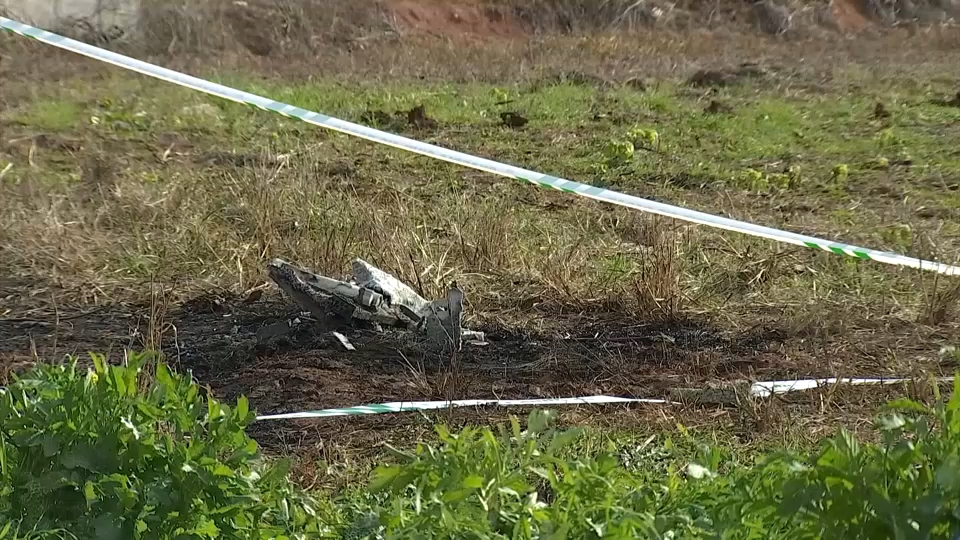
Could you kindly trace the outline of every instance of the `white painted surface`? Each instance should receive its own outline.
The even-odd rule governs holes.
[[[21,22],[31,23],[47,29],[56,29],[66,22],[77,19],[85,19],[97,29],[106,29],[112,26],[128,27],[135,22],[140,0],[0,0],[0,6]]]

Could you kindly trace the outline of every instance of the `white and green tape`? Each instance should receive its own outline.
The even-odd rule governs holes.
[[[516,179],[601,201],[660,215],[791,244],[828,251],[836,254],[895,265],[927,270],[947,275],[960,275],[960,267],[916,258],[892,252],[884,252],[780,230],[674,206],[552,176],[451,150],[355,124],[177,72],[96,47],[0,16],[0,27],[26,37],[146,75],[222,98],[268,110],[315,125],[375,142],[468,167]]]
[[[904,378],[831,378],[788,380],[754,382],[751,386],[750,391],[751,396],[761,398],[792,392],[809,390],[838,385],[887,385],[907,382],[913,380]],[[934,378],[936,383],[951,382],[951,378]]]
[[[273,420],[298,419],[379,414],[467,407],[496,406],[507,407],[573,405],[618,404],[640,403],[657,404],[671,404],[672,402],[660,399],[647,399],[604,396],[589,396],[587,397],[501,400],[492,399],[482,400],[431,401],[392,402],[332,409],[264,415],[258,416],[256,420]]]
[[[258,416],[256,420],[284,420],[381,414],[468,407],[497,406],[504,407],[548,407],[564,405],[637,404],[675,405],[679,402],[660,399],[630,398],[596,395],[583,397],[499,400],[495,399],[479,400],[391,402],[341,408],[262,415]],[[756,398],[764,398],[785,393],[810,390],[838,385],[886,385],[907,382],[912,379],[900,378],[824,378],[816,379],[785,380],[756,382],[750,385],[749,395]],[[937,378],[936,382],[950,382],[950,378]]]

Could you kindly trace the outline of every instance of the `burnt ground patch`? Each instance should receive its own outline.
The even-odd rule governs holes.
[[[167,308],[155,303],[93,305],[79,301],[39,302],[43,295],[17,295],[16,305],[0,319],[0,375],[27,368],[34,360],[57,361],[68,353],[82,356],[89,351],[106,352],[113,363],[121,360],[123,350],[159,343],[169,363],[181,371],[187,370],[214,395],[229,403],[244,394],[260,414],[313,410],[388,401],[560,397],[599,394],[657,398],[670,397],[670,387],[697,387],[718,381],[744,378],[756,380],[836,375],[831,357],[842,357],[848,375],[878,376],[867,350],[864,357],[849,354],[848,335],[813,336],[808,329],[767,324],[741,330],[724,328],[709,318],[689,316],[666,322],[642,320],[603,310],[573,316],[547,312],[550,331],[531,331],[529,325],[516,325],[482,317],[468,325],[487,333],[489,346],[466,346],[456,359],[428,353],[407,334],[399,332],[375,333],[332,321],[304,325],[287,337],[259,343],[256,334],[260,329],[299,315],[297,307],[275,292],[246,296],[217,291],[198,295]],[[652,433],[682,425],[721,427],[742,442],[776,436],[784,426],[802,426],[805,432],[824,435],[837,423],[870,418],[877,400],[907,395],[929,398],[929,389],[896,388],[842,388],[828,392],[792,395],[758,403],[755,409],[709,405],[666,406],[640,405],[571,406],[558,408],[562,424]],[[401,446],[429,438],[438,421],[454,429],[470,424],[504,424],[506,415],[526,415],[526,408],[469,407],[416,413],[255,422],[247,430],[268,454],[296,456],[295,478],[303,485],[343,486],[354,478],[350,474],[333,472],[323,463],[376,462],[384,444]],[[14,298],[12,291],[38,290],[38,284],[5,282],[0,298]],[[342,331],[357,349],[346,352],[330,332]],[[899,340],[915,332],[914,326],[891,327]],[[50,298],[59,296],[53,285],[49,287]]]
[[[456,356],[442,356],[422,348],[409,333],[390,331],[381,333],[335,324],[304,324],[287,336],[260,343],[255,336],[259,328],[297,315],[296,309],[280,299],[266,298],[254,305],[226,301],[214,309],[182,308],[172,319],[177,328],[179,364],[224,397],[248,396],[260,412],[282,412],[346,406],[378,401],[550,397],[595,394],[653,397],[660,396],[674,383],[687,383],[705,379],[779,374],[775,357],[784,343],[776,333],[733,334],[711,326],[708,322],[691,320],[651,323],[624,320],[613,315],[585,324],[575,317],[550,334],[513,329],[489,322],[471,325],[487,333],[487,346],[466,345]],[[330,332],[339,330],[357,350],[347,351]]]
[[[751,368],[776,364],[767,357],[783,346],[783,336],[775,332],[734,334],[712,326],[709,322],[694,319],[669,322],[628,321],[614,314],[595,315],[586,323],[581,317],[568,317],[546,334],[484,321],[471,325],[487,333],[487,346],[466,345],[455,359],[428,352],[407,333],[398,331],[372,332],[336,322],[302,324],[289,335],[262,341],[255,336],[260,328],[298,316],[297,308],[277,295],[267,295],[254,303],[239,297],[205,294],[152,317],[150,305],[128,304],[34,309],[0,319],[0,353],[8,357],[83,355],[89,351],[115,353],[159,343],[170,362],[190,371],[201,381],[229,399],[246,393],[263,412],[276,412],[308,407],[339,407],[373,400],[560,396],[578,392],[644,395],[657,390],[669,379],[688,380],[721,376],[740,365]],[[330,332],[341,331],[357,349],[347,352]],[[435,382],[446,374],[470,382],[446,387]],[[775,367],[760,370],[777,372]]]
[[[662,397],[670,387],[712,380],[742,378],[762,379],[798,375],[817,375],[813,355],[781,330],[761,327],[741,332],[724,330],[703,319],[684,319],[666,322],[641,321],[612,314],[592,314],[589,320],[576,316],[563,317],[548,334],[481,320],[471,326],[487,333],[487,346],[466,345],[456,356],[442,356],[424,349],[409,333],[395,331],[375,332],[332,321],[302,324],[289,335],[262,341],[257,338],[258,329],[298,316],[298,309],[278,295],[269,294],[254,302],[238,296],[204,294],[151,318],[151,306],[125,304],[28,312],[22,317],[0,318],[0,351],[8,369],[33,357],[51,358],[105,351],[117,360],[123,351],[159,343],[169,362],[181,369],[189,369],[198,380],[226,400],[246,394],[261,414],[347,406],[379,401],[553,397],[599,394],[641,397]],[[357,349],[348,352],[331,332],[341,331]]]
[[[257,332],[265,327],[299,316],[298,308],[273,291],[249,296],[207,292],[175,305],[109,303],[97,306],[82,302],[53,304],[24,296],[0,321],[0,375],[24,369],[38,358],[54,362],[69,354],[83,357],[90,351],[106,353],[111,361],[119,362],[125,349],[142,349],[158,343],[169,363],[179,370],[188,370],[215,395],[229,403],[244,394],[260,414],[336,408],[386,401],[568,397],[601,394],[630,397],[668,398],[670,388],[700,386],[719,381],[738,379],[762,380],[836,375],[830,358],[843,351],[844,375],[878,376],[877,367],[869,350],[858,356],[845,345],[848,335],[812,336],[807,329],[764,324],[745,329],[725,328],[706,316],[684,316],[668,321],[644,320],[616,312],[568,315],[548,314],[550,331],[540,331],[482,316],[468,325],[487,334],[487,346],[466,345],[454,358],[429,352],[408,333],[396,331],[377,332],[357,329],[343,322],[331,321],[304,323],[287,336],[258,341]],[[277,449],[309,441],[332,440],[357,448],[388,425],[392,434],[405,427],[431,428],[426,416],[410,414],[388,419],[352,418],[254,423],[250,432],[267,447]],[[576,408],[583,414],[607,414],[606,422],[636,423],[645,413],[620,406]],[[357,350],[347,351],[331,333],[343,333]],[[8,283],[5,292],[35,289],[37,285]],[[473,419],[479,411],[466,411],[449,420]],[[913,334],[909,324],[899,334]]]

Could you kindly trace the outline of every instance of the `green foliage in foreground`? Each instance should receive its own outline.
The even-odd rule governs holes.
[[[155,376],[147,377],[142,369],[149,356],[131,354],[125,367],[107,366],[101,357],[94,356],[94,369],[84,373],[73,363],[57,366],[39,365],[0,394],[0,538],[162,539],[175,538],[281,538],[297,534],[305,538],[318,529],[311,504],[289,484],[283,462],[266,464],[257,459],[258,446],[243,430],[255,418],[242,397],[233,409],[201,396],[200,388],[189,379],[170,372],[163,363],[155,364]]]
[[[660,474],[630,472],[619,465],[613,454],[581,459],[560,458],[563,448],[578,439],[578,430],[560,431],[549,428],[546,413],[533,413],[524,432],[516,421],[496,437],[489,429],[466,429],[455,435],[439,428],[439,446],[420,445],[413,454],[398,453],[399,465],[379,468],[372,488],[390,493],[388,501],[377,508],[382,536],[393,538],[710,538],[953,538],[960,530],[960,394],[955,390],[952,399],[930,408],[907,400],[895,402],[877,421],[881,444],[863,444],[846,431],[827,441],[812,456],[783,452],[765,456],[751,467],[725,467],[722,451],[704,447],[698,462]]]
[[[39,365],[0,394],[0,538],[141,538],[145,539],[258,538],[572,539],[591,538],[957,538],[960,525],[960,378],[951,399],[928,406],[905,400],[893,402],[877,420],[878,443],[864,443],[843,431],[810,454],[781,452],[765,455],[750,467],[737,466],[723,451],[704,446],[695,462],[665,468],[652,461],[624,468],[613,452],[576,456],[582,431],[554,429],[551,412],[533,412],[524,429],[516,419],[502,429],[466,428],[455,434],[438,426],[436,443],[422,443],[412,452],[391,449],[392,457],[375,471],[371,486],[324,508],[289,483],[283,462],[265,463],[243,430],[253,417],[242,397],[233,409],[204,397],[195,383],[154,362],[154,376],[144,376],[146,356],[131,355],[126,366],[108,366],[97,356],[92,370],[83,373],[74,362],[63,366]]]

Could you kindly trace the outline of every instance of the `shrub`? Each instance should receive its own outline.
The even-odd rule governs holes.
[[[652,467],[633,472],[619,465],[612,452],[581,459],[564,450],[579,440],[579,430],[559,431],[549,427],[550,416],[542,412],[531,414],[526,431],[514,419],[509,430],[467,428],[456,434],[438,427],[438,445],[420,444],[413,453],[394,451],[399,463],[377,469],[371,490],[387,494],[386,500],[371,506],[370,511],[380,519],[367,520],[366,538],[553,538],[897,538],[906,539],[957,538],[960,525],[960,378],[950,401],[928,407],[902,399],[878,418],[879,444],[863,443],[846,430],[823,442],[819,450],[806,455],[792,452],[776,452],[763,457],[749,467],[728,463],[721,451],[705,446],[697,459],[683,467],[673,463],[664,474]]]
[[[130,354],[124,366],[108,366],[102,357],[93,355],[93,370],[80,370],[75,359],[64,365],[39,365],[0,392],[0,523],[16,524],[18,530],[37,535],[41,531],[71,531],[68,537],[105,539],[230,538],[283,538],[321,532],[311,501],[288,483],[286,462],[266,462],[258,457],[258,446],[243,430],[255,417],[242,396],[233,409],[201,394],[201,389],[187,377],[174,374],[161,362],[155,362],[155,375],[149,378],[142,369],[151,356]]]

